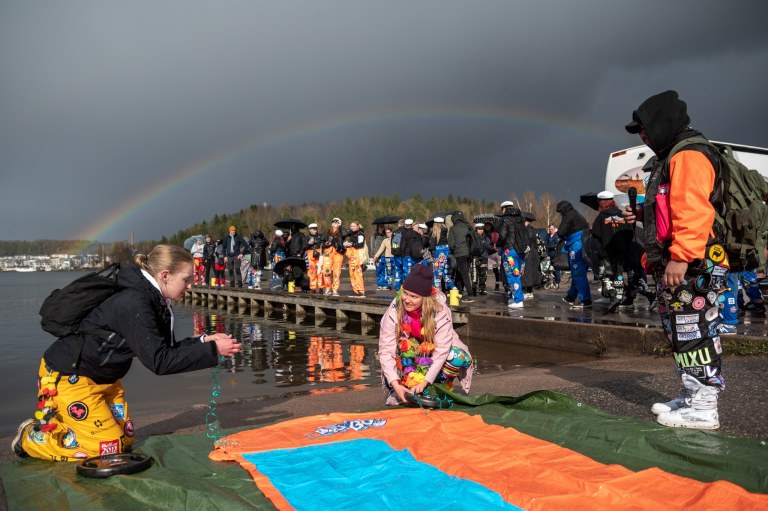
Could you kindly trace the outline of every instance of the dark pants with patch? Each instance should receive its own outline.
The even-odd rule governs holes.
[[[698,267],[689,268],[685,283],[673,289],[665,288],[662,280],[665,264],[658,265],[654,273],[656,279],[659,302],[659,314],[677,366],[679,370],[693,376],[703,384],[724,387],[725,383],[721,374],[722,366],[722,345],[717,329],[721,322],[720,313],[721,297],[727,286],[728,261],[722,246],[718,245],[707,246],[706,257]]]

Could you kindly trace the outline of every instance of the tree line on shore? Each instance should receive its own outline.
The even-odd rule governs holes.
[[[444,198],[423,199],[419,194],[402,201],[397,195],[366,197],[321,203],[308,203],[297,205],[283,204],[278,206],[254,204],[235,213],[217,214],[209,221],[204,221],[182,229],[170,236],[164,236],[159,240],[145,240],[136,243],[133,249],[128,241],[101,244],[96,241],[70,240],[0,241],[0,256],[70,254],[76,249],[79,253],[103,253],[110,256],[111,260],[124,264],[132,262],[134,252],[145,252],[158,243],[182,245],[187,238],[194,235],[210,234],[214,239],[225,237],[230,225],[235,225],[241,235],[247,236],[255,230],[260,229],[269,237],[275,228],[274,223],[282,218],[294,218],[307,223],[318,222],[323,230],[328,227],[333,217],[341,217],[345,225],[352,221],[359,221],[370,233],[372,221],[377,217],[387,215],[412,218],[418,222],[426,221],[441,212],[462,211],[470,222],[474,216],[498,213],[500,202],[510,199],[523,210],[534,214],[537,220],[534,225],[543,228],[550,224],[559,224],[559,215],[556,211],[557,198],[546,192],[537,196],[533,191],[526,191],[521,197],[514,194],[499,197],[494,202],[450,195]]]

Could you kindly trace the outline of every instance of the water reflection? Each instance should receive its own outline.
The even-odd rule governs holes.
[[[267,321],[257,318],[229,314],[203,309],[193,309],[193,334],[228,333],[242,342],[242,351],[222,364],[225,369],[232,373],[252,372],[253,384],[267,384],[278,388],[337,384],[345,382],[356,382],[362,384],[378,383],[378,363],[376,359],[377,337],[371,336],[357,340],[332,334],[318,335],[319,328],[276,321]]]

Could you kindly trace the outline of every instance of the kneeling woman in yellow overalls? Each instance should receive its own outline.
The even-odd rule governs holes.
[[[122,269],[118,275],[119,290],[94,309],[83,321],[80,330],[94,333],[64,337],[54,342],[45,352],[39,369],[38,390],[38,409],[34,417],[21,424],[12,445],[17,456],[59,461],[72,461],[95,456],[116,454],[129,451],[133,442],[134,429],[120,379],[126,375],[135,357],[155,374],[162,375],[186,372],[216,366],[219,355],[228,356],[241,351],[237,339],[221,333],[191,337],[176,342],[173,331],[174,316],[171,301],[181,299],[194,280],[192,255],[180,247],[159,244],[147,255],[136,255],[136,265]]]

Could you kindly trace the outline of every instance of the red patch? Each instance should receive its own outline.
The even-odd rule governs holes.
[[[120,451],[120,445],[119,440],[114,440],[106,442],[99,442],[99,449],[100,455],[109,455],[118,454]]]

